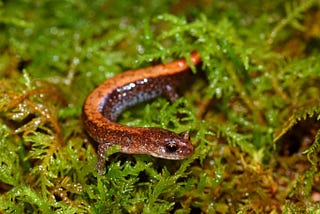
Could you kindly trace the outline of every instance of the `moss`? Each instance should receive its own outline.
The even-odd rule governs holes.
[[[231,2],[221,1],[110,1],[106,0],[90,1],[38,1],[24,0],[4,1],[0,2],[0,94],[0,170],[0,211],[6,213],[54,213],[173,213],[298,212],[315,212],[319,210],[319,175],[320,113],[319,87],[320,7],[318,0],[298,1],[264,1],[240,0]],[[90,91],[104,80],[125,70],[143,67],[187,56],[193,50],[198,50],[204,62],[197,68],[192,68],[194,74],[181,91],[181,98],[172,104],[162,97],[129,109],[121,115],[119,122],[131,126],[158,126],[178,132],[189,131],[195,148],[195,154],[186,160],[174,161],[157,159],[146,155],[127,155],[118,153],[119,147],[112,147],[107,153],[108,158],[106,175],[100,176],[93,170],[97,159],[94,143],[89,140],[81,125],[81,111],[83,102]]]

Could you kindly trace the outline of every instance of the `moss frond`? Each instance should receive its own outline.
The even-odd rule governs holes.
[[[278,141],[286,132],[298,122],[302,120],[306,120],[308,118],[314,117],[318,119],[316,120],[320,120],[320,101],[316,100],[315,102],[309,102],[305,105],[298,108],[297,108],[296,112],[295,112],[291,115],[287,121],[275,135],[274,137],[274,141]]]

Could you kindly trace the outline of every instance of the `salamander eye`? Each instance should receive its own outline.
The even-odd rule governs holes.
[[[176,142],[171,140],[170,141],[166,143],[165,147],[167,151],[171,153],[177,151],[178,147]]]

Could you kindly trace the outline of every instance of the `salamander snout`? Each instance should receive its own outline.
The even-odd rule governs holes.
[[[160,146],[159,153],[159,157],[169,159],[177,159],[175,160],[187,158],[192,155],[194,151],[194,149],[191,143],[190,144],[190,139],[188,133],[183,133],[176,135],[178,134],[171,133],[169,138],[167,138],[163,139],[163,145]]]
[[[143,136],[147,139],[149,143],[144,145],[149,149],[143,153],[149,154],[155,157],[174,160],[184,159],[192,155],[195,150],[190,142],[189,134],[185,132],[178,134],[172,132],[164,129],[156,128],[150,128],[147,133],[145,131]]]
[[[194,149],[190,142],[183,139],[177,138],[173,138],[166,140],[164,145],[162,151],[164,151],[163,156],[168,159],[183,159],[188,157],[193,154]]]

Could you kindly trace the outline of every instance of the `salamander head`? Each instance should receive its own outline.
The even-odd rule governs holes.
[[[176,134],[167,130],[155,128],[151,128],[153,129],[150,129],[147,135],[151,143],[148,146],[148,150],[147,152],[151,155],[155,157],[167,159],[177,160],[186,158],[192,155],[194,151],[194,149],[190,142],[189,135],[185,132],[180,134]]]

